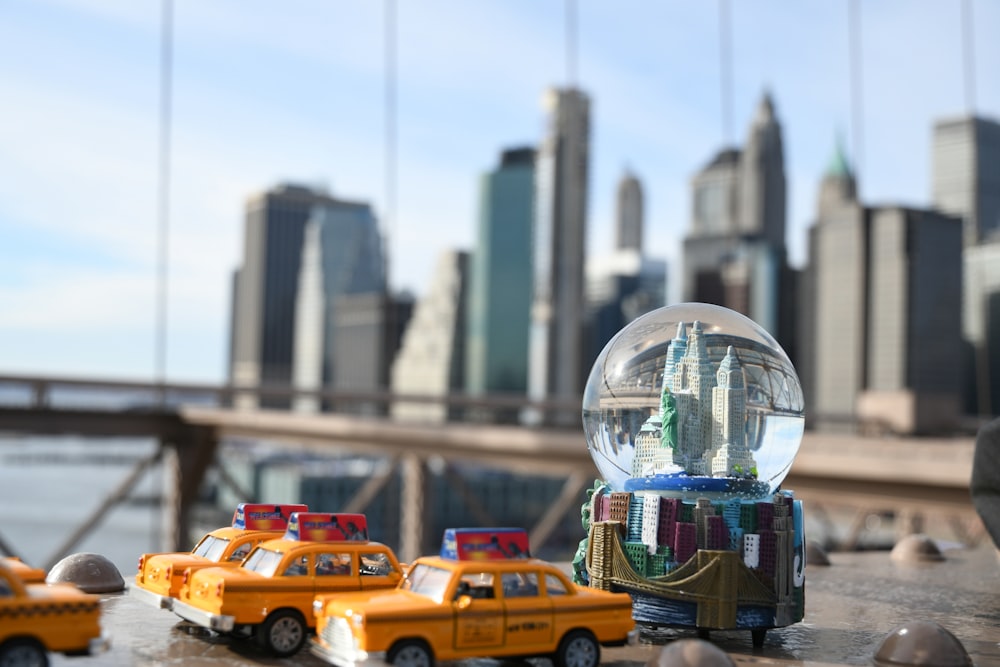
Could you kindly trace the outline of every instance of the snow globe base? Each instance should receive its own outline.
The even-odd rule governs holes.
[[[779,492],[769,501],[745,501],[734,497],[724,502],[700,498],[693,502],[651,493],[611,492],[601,483],[591,502],[592,519],[586,545],[586,580],[589,586],[606,590],[629,592],[633,599],[633,618],[637,623],[657,627],[695,628],[701,630],[750,630],[756,643],[762,641],[766,630],[800,622],[804,615],[804,550],[801,503],[788,492]]]

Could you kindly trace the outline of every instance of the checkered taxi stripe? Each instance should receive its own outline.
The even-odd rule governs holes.
[[[76,614],[87,614],[96,613],[99,608],[99,602],[82,602],[78,603],[72,603],[29,605],[19,605],[12,607],[0,606],[0,620],[18,618],[37,618]]]

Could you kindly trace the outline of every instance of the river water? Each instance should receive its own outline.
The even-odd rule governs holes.
[[[155,451],[156,443],[151,439],[110,439],[92,440],[70,437],[25,437],[0,434],[0,541],[32,566],[44,567],[66,541],[102,504],[107,496],[127,478],[137,462]],[[90,552],[102,554],[111,560],[125,577],[134,575],[139,554],[158,550],[160,526],[159,508],[148,500],[160,493],[162,482],[159,468],[153,465],[137,483],[130,495],[131,500],[116,506],[80,542],[69,549],[69,553]]]

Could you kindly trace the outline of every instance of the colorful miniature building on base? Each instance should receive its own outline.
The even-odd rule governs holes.
[[[777,493],[770,502],[744,502],[737,499],[718,504],[703,498],[694,503],[650,495],[628,503],[629,513],[624,522],[611,516],[612,494],[595,493],[592,503],[594,510],[588,538],[586,562],[589,586],[603,590],[629,592],[633,599],[633,620],[655,626],[694,627],[701,629],[745,629],[753,631],[755,644],[762,643],[766,630],[802,621],[804,613],[804,553],[801,502],[793,499],[790,493]],[[633,527],[643,526],[640,534]]]

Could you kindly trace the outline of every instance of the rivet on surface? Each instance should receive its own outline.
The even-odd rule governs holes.
[[[828,566],[831,564],[826,552],[818,542],[811,540],[806,543],[806,561],[807,565],[822,566]]]
[[[647,662],[647,667],[735,667],[735,664],[728,654],[710,642],[705,640],[692,638],[673,641],[662,648],[658,655]]]
[[[874,664],[880,667],[896,666],[945,667],[970,667],[974,664],[961,642],[949,631],[935,622],[917,621],[908,623],[895,629],[884,639],[874,655]]]
[[[923,534],[910,534],[899,540],[892,550],[890,556],[893,561],[902,562],[928,562],[945,560],[944,556],[933,539]]]
[[[102,593],[119,592],[125,590],[125,583],[123,577],[113,563],[107,558],[101,555],[92,553],[77,553],[64,558],[54,565],[46,577],[46,583],[72,583],[85,592],[92,593]]]

